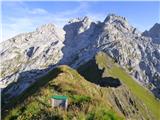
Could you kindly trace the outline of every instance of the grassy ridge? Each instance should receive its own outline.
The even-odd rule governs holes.
[[[87,81],[74,70],[66,66],[60,66],[53,71],[44,77],[40,79],[37,83],[32,85],[29,89],[24,92],[22,96],[18,97],[16,100],[22,100],[22,97],[24,97],[29,96],[21,103],[20,103],[13,108],[4,118],[4,120],[23,120],[48,119],[55,119],[62,120],[60,119],[70,120],[74,118],[74,119],[81,120],[114,120],[121,120],[124,118],[120,114],[115,112],[108,104],[106,100],[102,97],[101,98],[99,89],[97,89],[96,85],[91,83]],[[69,103],[68,110],[66,111],[60,108],[54,109],[51,108],[50,100],[50,96],[52,96],[53,95],[64,95],[69,96]]]
[[[96,55],[96,59],[95,61],[101,70],[100,70],[95,66],[88,67],[87,72],[85,68],[85,74],[88,75],[87,80],[84,79],[81,75],[77,73],[77,71],[70,68],[66,66],[61,66],[51,71],[47,74],[39,79],[36,83],[32,85],[22,94],[16,98],[10,101],[10,105],[15,105],[13,109],[5,116],[5,120],[16,119],[24,120],[25,119],[60,119],[58,120],[64,119],[69,120],[74,118],[80,120],[120,120],[125,118],[120,112],[116,111],[111,103],[105,98],[109,98],[109,94],[112,90],[112,88],[102,88],[97,86],[94,81],[106,76],[109,77],[117,78],[123,82],[130,89],[132,93],[140,99],[153,114],[157,120],[160,118],[158,109],[160,106],[160,102],[156,100],[152,94],[147,90],[141,86],[130,77],[123,69],[119,67],[119,65],[115,63],[113,59],[112,59],[104,53],[101,52]],[[58,108],[53,110],[49,101],[51,95],[64,95],[69,96],[69,104],[68,111],[63,110]],[[145,113],[144,109],[138,109],[143,113],[144,116],[149,113]],[[100,72],[97,74],[91,74],[97,71]],[[118,95],[122,92],[123,95],[123,91],[118,91]],[[93,83],[87,81],[89,79],[91,79]],[[136,107],[141,108],[140,105]]]
[[[133,93],[140,99],[143,101],[143,102],[153,114],[156,118],[158,120],[160,120],[160,110],[159,112],[160,106],[160,101],[155,98],[153,94],[152,94],[147,90],[143,87],[139,85],[136,81],[135,82],[131,76],[130,76],[121,68],[115,63],[114,62],[111,58],[104,53],[102,52],[101,52],[96,56],[97,62],[99,65],[100,63],[100,67],[103,68],[103,67],[107,69],[105,69],[106,75],[107,75],[120,79],[122,81],[123,81],[132,92]]]
[[[41,76],[43,77],[38,78],[38,80],[27,89],[24,91],[26,92],[24,92],[18,96],[11,99],[9,101],[7,104],[4,104],[2,103],[2,111],[5,115],[5,112],[4,111],[9,108],[16,107],[17,104],[19,104],[25,100],[25,99],[33,94],[46,84],[51,80],[56,77],[57,77],[57,76],[61,71],[61,69],[56,69],[58,68],[54,69],[48,72],[47,75]],[[4,97],[6,97],[2,95],[2,101],[4,101],[3,98]],[[2,115],[3,117],[3,114]]]

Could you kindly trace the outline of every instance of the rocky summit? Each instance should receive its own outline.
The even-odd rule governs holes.
[[[154,43],[160,44],[160,24],[158,23],[156,23],[148,32],[147,30],[143,32],[143,35],[149,37],[151,37]]]
[[[94,22],[88,17],[73,19],[66,24],[63,29],[59,28],[52,24],[46,24],[32,32],[20,34],[10,39],[5,41],[0,44],[1,68],[1,72],[0,87],[3,88],[2,95],[5,95],[6,100],[20,94],[27,88],[37,80],[37,78],[45,74],[49,71],[53,69],[56,65],[67,64],[73,68],[77,68],[81,65],[92,59],[99,51],[103,51],[111,57],[122,67],[140,84],[152,91],[154,95],[158,98],[160,98],[160,43],[159,45],[160,38],[159,34],[160,28],[158,23],[153,26],[150,30],[142,33],[140,32],[127,21],[126,18],[113,14],[109,14],[103,22],[98,21]]]

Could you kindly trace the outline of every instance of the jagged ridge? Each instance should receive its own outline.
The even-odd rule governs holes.
[[[64,30],[59,29],[52,25],[46,25],[38,29],[34,32],[20,35],[5,42],[1,43],[1,45],[2,71],[1,87],[10,86],[3,90],[3,94],[5,94],[10,97],[18,95],[26,88],[35,81],[35,78],[43,74],[55,66],[61,64],[67,64],[75,68],[79,67],[80,65],[89,60],[99,51],[103,50],[112,57],[123,67],[129,71],[131,75],[135,77],[135,79],[148,88],[159,98],[160,78],[160,56],[159,45],[152,43],[151,38],[143,37],[139,31],[130,25],[124,17],[117,16],[111,13],[103,22],[94,22],[87,17],[83,19],[72,20],[70,23],[64,26]],[[15,84],[8,85],[13,82],[14,81],[17,83]]]

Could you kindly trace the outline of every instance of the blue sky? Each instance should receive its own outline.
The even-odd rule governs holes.
[[[68,20],[79,17],[88,16],[92,19],[96,21],[99,20],[99,21],[103,21],[109,13],[114,13],[118,15],[126,17],[130,24],[137,28],[141,31],[148,29],[153,26],[153,24],[157,22],[160,23],[160,2],[135,2],[129,2],[125,1],[121,2],[107,2],[109,1],[103,2],[81,2],[55,2],[51,1],[45,2],[41,1],[41,2],[36,1],[34,2],[25,2],[19,1],[21,2],[2,2],[2,7],[1,5],[2,13],[2,32],[3,32],[1,41],[12,37],[20,33],[34,31],[37,27],[42,25],[43,24],[52,23],[60,27],[67,23]]]

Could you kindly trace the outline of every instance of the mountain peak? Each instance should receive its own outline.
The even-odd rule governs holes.
[[[160,24],[159,23],[155,23],[153,26],[153,27],[150,28],[148,32],[147,30],[143,32],[143,35],[147,37],[151,37],[154,43],[156,43],[160,44]]]
[[[115,14],[111,13],[113,14],[109,14],[105,19],[104,22],[108,22],[111,23],[115,21],[115,20],[126,21],[126,18],[121,16],[119,16]]]
[[[160,76],[160,56],[159,47],[149,42],[152,39],[145,37],[141,36],[141,32],[137,32],[136,28],[132,27],[127,21],[124,17],[118,16],[114,14],[109,14],[106,18],[104,22],[96,23],[87,17],[83,17],[75,19],[72,19],[71,23],[65,25],[63,29],[59,28],[52,24],[46,24],[40,27],[35,31],[30,33],[23,34],[13,38],[0,45],[4,47],[0,51],[0,55],[2,63],[1,70],[3,74],[0,81],[0,85],[6,86],[15,81],[18,83],[12,85],[4,90],[3,94],[6,94],[7,98],[20,94],[30,85],[42,74],[44,74],[52,68],[61,64],[66,64],[72,67],[77,68],[85,62],[89,60],[99,51],[105,51],[105,53],[110,55],[118,63],[125,69],[129,71],[132,76],[143,85],[146,85],[155,95],[160,97],[159,91],[160,89],[160,85],[158,81]],[[159,38],[154,40],[159,41]],[[158,22],[155,26],[159,25]]]
[[[82,22],[86,22],[85,23],[93,21],[87,16],[83,16],[85,17],[79,18],[80,17],[69,20],[68,24],[69,23]]]
[[[58,27],[51,23],[47,24],[45,24],[40,27],[36,29],[36,32],[39,34],[43,34],[46,38],[46,36],[54,38],[53,37],[54,35],[55,38],[62,39],[63,41],[64,37],[65,31],[62,29]]]
[[[91,19],[87,16],[86,16],[83,18],[83,22],[91,21]]]
[[[156,26],[160,26],[160,23],[155,23],[153,27]]]
[[[152,32],[152,31],[157,33],[158,31],[160,34],[160,24],[159,23],[155,23],[151,29],[148,31]]]
[[[120,16],[113,14],[109,14],[106,18],[103,23],[105,24],[105,29],[110,29],[110,31],[115,31],[112,29],[115,29],[124,33],[130,33],[133,34],[131,33],[135,34],[133,33],[139,34],[139,32],[134,27],[130,25],[128,21],[127,21],[125,17]]]
[[[53,30],[57,27],[53,24],[51,23],[47,24],[45,24],[35,30],[39,32],[46,31]]]
[[[67,22],[70,24],[73,23],[78,22],[82,19],[79,18],[73,18],[75,19],[71,19]]]

